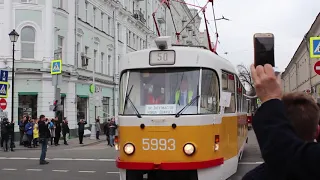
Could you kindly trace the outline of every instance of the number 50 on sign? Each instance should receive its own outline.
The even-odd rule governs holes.
[[[155,51],[151,51],[149,55],[149,61],[150,65],[171,65],[175,64],[175,59],[176,59],[175,55],[175,51],[171,50],[160,50],[162,51],[157,50]]]

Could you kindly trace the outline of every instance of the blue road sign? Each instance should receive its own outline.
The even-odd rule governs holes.
[[[0,73],[0,81],[4,82],[8,82],[8,71],[4,70],[1,70]]]
[[[61,74],[62,72],[62,60],[53,60],[51,63],[51,74],[53,75],[57,74]]]
[[[310,40],[310,57],[313,58],[320,58],[320,37],[311,37]]]
[[[8,96],[8,83],[6,82],[0,82],[0,98],[7,98]]]

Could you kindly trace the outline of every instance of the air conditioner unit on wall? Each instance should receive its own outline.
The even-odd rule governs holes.
[[[82,66],[88,66],[89,60],[90,59],[89,56],[88,58],[86,54],[82,53],[81,54]]]

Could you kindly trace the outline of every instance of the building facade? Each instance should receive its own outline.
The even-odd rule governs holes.
[[[111,0],[0,0],[0,15],[5,18],[0,19],[0,68],[9,70],[9,84],[11,84],[12,54],[12,44],[9,39],[8,34],[14,29],[21,35],[16,43],[15,60],[15,79],[14,108],[14,120],[20,119],[23,115],[27,114],[34,118],[39,117],[42,113],[48,117],[54,117],[54,113],[49,107],[54,103],[54,88],[50,71],[50,62],[55,59],[62,59],[62,83],[58,85],[61,90],[61,102],[63,106],[62,117],[68,117],[70,129],[76,129],[78,120],[84,118],[91,124],[97,116],[104,120],[117,114],[119,70],[119,61],[124,54],[149,47],[157,35],[152,15],[153,11],[158,8],[155,18],[158,24],[161,35],[172,36],[173,42],[177,40],[175,34],[175,26],[177,31],[181,31],[188,21],[196,15],[197,10],[189,9],[185,4],[174,2],[171,6],[172,18],[166,5],[161,5],[159,0],[146,1],[136,0],[123,0],[119,1]],[[181,33],[179,43],[199,45],[199,29],[201,18],[197,16]],[[11,94],[9,89],[8,106],[6,110],[11,120]],[[90,85],[95,84],[98,93],[90,91]]]
[[[320,103],[320,76],[315,73],[314,69],[314,65],[319,59],[310,59],[309,48],[310,43],[309,41],[310,37],[320,36],[320,13],[319,13],[311,27],[304,37],[295,53],[282,75],[282,83],[284,92],[305,91],[303,92],[311,93]]]

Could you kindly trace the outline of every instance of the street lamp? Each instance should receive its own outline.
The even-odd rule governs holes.
[[[15,30],[14,28],[9,34],[10,41],[11,41],[13,46],[12,49],[12,75],[11,92],[12,99],[11,101],[12,105],[11,103],[11,121],[14,122],[14,78],[15,80],[14,75],[14,67],[15,55],[14,57],[15,53],[15,41],[16,43],[19,37],[19,35]],[[13,129],[13,133],[12,137],[13,137],[12,139],[15,139],[14,138],[13,134],[14,136],[14,131]]]

